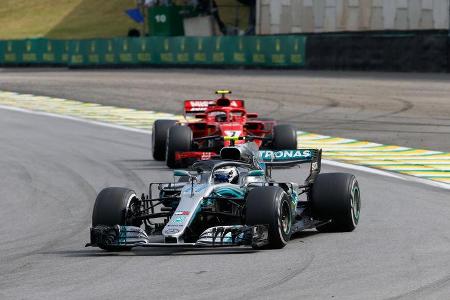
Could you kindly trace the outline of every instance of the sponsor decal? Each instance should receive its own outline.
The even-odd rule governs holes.
[[[183,223],[185,221],[185,217],[183,216],[179,216],[181,217],[176,217],[174,220],[175,223]]]
[[[189,105],[191,107],[208,107],[209,104],[214,104],[214,101],[205,100],[207,101],[199,100],[193,100],[191,101],[187,101],[187,105]]]
[[[169,227],[183,227],[183,224],[170,224],[170,223],[165,226]]]
[[[207,188],[207,184],[202,184],[194,186],[194,193],[198,193],[202,191]],[[184,189],[183,193],[185,194],[187,193],[191,193],[192,189],[192,186],[191,188],[190,186],[185,189]]]
[[[191,213],[188,211],[177,211],[173,214],[176,215],[188,215]]]
[[[209,104],[213,104],[216,102],[212,100],[186,100],[185,103],[185,110],[188,112],[201,112],[205,111]]]
[[[166,229],[165,232],[165,234],[174,234],[179,232],[179,229],[173,228],[169,228],[171,229]]]
[[[210,152],[202,152],[201,158],[199,159],[203,160],[207,160],[211,159],[212,155],[212,153]]]
[[[214,104],[217,102],[214,100],[186,100],[184,104],[185,111],[188,112],[204,112],[208,108],[209,104]],[[232,107],[237,108],[244,107],[244,101],[242,100],[230,100],[230,107]]]
[[[241,131],[238,131],[226,130],[224,131],[226,136],[233,137],[239,137],[241,135]]]
[[[286,150],[278,151],[262,150],[264,151],[259,151],[260,155],[261,158],[266,161],[277,160],[290,160],[303,159],[307,159],[312,157],[312,154],[310,150]]]

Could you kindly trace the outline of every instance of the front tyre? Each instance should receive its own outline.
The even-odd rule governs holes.
[[[291,202],[287,194],[282,188],[274,186],[266,186],[252,189],[247,196],[246,205],[246,225],[268,225],[269,235],[268,234],[269,244],[265,247],[272,249],[279,249],[284,247],[290,239],[292,226],[292,217]]]
[[[329,219],[331,222],[316,228],[321,232],[349,232],[354,230],[358,224],[360,216],[361,202],[359,185],[354,175],[345,173],[324,173],[317,176],[312,188],[311,195],[313,214],[320,219]]]
[[[117,225],[127,225],[140,226],[140,224],[128,224],[127,219],[134,201],[137,201],[136,193],[130,189],[117,187],[110,187],[102,190],[98,195],[95,201],[92,218],[92,226],[94,227],[98,225],[112,226]],[[131,249],[131,247],[117,247],[113,246],[99,245],[100,248],[110,251],[127,251]]]
[[[290,125],[284,124],[282,125],[278,125],[274,126],[273,131],[272,150],[283,150],[287,149],[291,150],[293,149],[297,149],[297,137],[296,130]]]
[[[166,159],[166,163],[169,168],[175,168],[177,163],[175,158],[176,152],[183,152],[190,151],[192,146],[193,138],[193,134],[191,128],[186,126],[180,126],[176,125],[171,127],[169,131],[167,144]]]
[[[153,158],[158,161],[164,161],[166,154],[166,145],[168,133],[169,129],[176,124],[176,120],[156,120],[153,126],[152,135],[152,150]]]

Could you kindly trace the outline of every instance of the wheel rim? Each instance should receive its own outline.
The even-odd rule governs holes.
[[[291,226],[291,218],[289,204],[287,201],[283,201],[280,218],[281,222],[281,228],[284,234],[289,234]]]
[[[355,225],[358,224],[360,213],[361,202],[360,201],[360,192],[358,187],[356,186],[354,186],[351,196],[351,212],[353,221]]]
[[[135,195],[134,193],[130,195],[127,201],[127,202],[124,214],[125,218],[125,225],[132,225],[134,224],[129,224],[130,213],[132,213],[132,204],[133,200],[137,199],[136,193]]]

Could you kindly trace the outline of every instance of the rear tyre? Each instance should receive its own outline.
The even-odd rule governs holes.
[[[193,135],[192,131],[190,127],[184,126],[172,126],[169,130],[167,145],[166,158],[166,163],[169,168],[175,168],[176,166],[175,154],[178,152],[190,151],[191,149],[193,139]]]
[[[314,216],[320,219],[329,219],[331,222],[316,228],[319,232],[349,232],[355,229],[359,221],[361,205],[359,185],[354,175],[343,173],[326,173],[319,174],[314,183],[311,191],[312,207]]]
[[[276,249],[283,248],[289,240],[291,235],[292,219],[291,202],[288,196],[282,188],[274,186],[256,187],[248,193],[246,204],[246,225],[268,225],[269,233],[268,231],[269,244],[263,248]]]
[[[130,189],[117,187],[110,187],[102,190],[98,195],[95,201],[92,218],[92,226],[103,225],[109,226],[120,225],[129,225],[140,226],[140,224],[127,224],[127,215],[131,207],[133,201],[137,201],[136,193]],[[100,248],[110,251],[128,251],[132,248],[130,247],[103,246],[99,245]]]
[[[169,129],[176,124],[176,120],[156,120],[153,126],[152,139],[152,150],[153,158],[158,161],[164,161],[166,154],[166,145],[168,133]]]
[[[296,130],[291,125],[287,125],[283,124],[284,125],[278,125],[274,126],[273,131],[273,139],[272,144],[273,150],[296,149],[297,149],[297,137]]]

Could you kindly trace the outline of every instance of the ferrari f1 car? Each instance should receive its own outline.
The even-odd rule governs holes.
[[[129,250],[134,247],[203,247],[250,246],[257,249],[266,248],[281,248],[285,246],[293,233],[303,230],[315,228],[320,232],[353,231],[358,224],[361,204],[358,182],[353,175],[345,173],[329,173],[319,174],[321,167],[321,150],[313,149],[300,149],[276,151],[266,150],[258,151],[257,145],[253,142],[240,145],[225,147],[220,152],[220,159],[207,160],[194,163],[189,170],[174,170],[174,182],[158,183],[150,183],[149,195],[139,197],[131,189],[114,187],[103,189],[96,199],[93,212],[89,246],[95,246],[107,250]],[[293,182],[278,182],[272,179],[271,171],[274,166],[280,167],[297,165],[309,163],[310,173],[305,182],[301,184]],[[151,191],[157,191],[157,195]]]
[[[231,91],[217,91],[221,98],[215,100],[185,100],[184,105],[184,116],[194,114],[198,121],[184,122],[178,122],[174,120],[156,120],[153,127],[152,138],[152,148],[154,160],[166,161],[167,166],[171,168],[180,167],[186,167],[198,160],[206,160],[217,155],[223,147],[229,146],[229,141],[224,141],[223,137],[232,137],[253,136],[256,144],[262,149],[280,150],[297,148],[297,138],[295,129],[290,125],[277,125],[275,121],[270,119],[258,119],[257,113],[250,113],[246,111],[243,100],[230,100],[227,96]],[[243,140],[236,143],[243,143]]]

